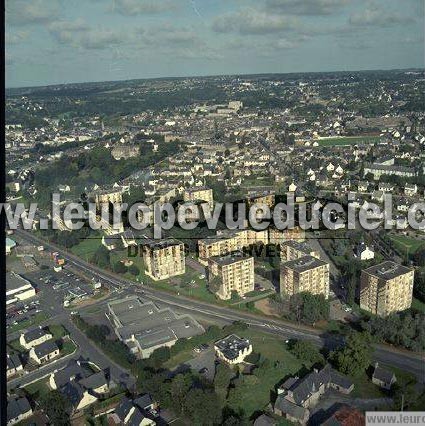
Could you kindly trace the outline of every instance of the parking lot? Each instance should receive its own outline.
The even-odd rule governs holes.
[[[57,301],[59,301],[63,304],[69,302],[80,301],[93,295],[94,291],[94,283],[90,282],[83,278],[78,276],[69,270],[63,269],[62,271],[56,272],[49,270],[42,270],[32,273],[25,274],[25,277],[40,289],[40,291],[44,293],[43,298],[53,297]],[[45,294],[49,291],[50,295]]]

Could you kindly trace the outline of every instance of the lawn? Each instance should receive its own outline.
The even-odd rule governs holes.
[[[20,330],[25,328],[29,328],[31,326],[36,326],[38,325],[49,318],[48,314],[44,312],[40,312],[35,315],[15,325],[14,325],[7,329],[8,334],[9,333],[13,333]]]
[[[76,346],[72,341],[68,339],[64,339],[62,344],[61,351],[61,356],[66,356],[74,352],[76,348]]]
[[[320,146],[344,146],[356,144],[367,144],[378,143],[382,140],[380,136],[347,136],[345,137],[336,137],[322,138],[317,140]]]
[[[404,255],[408,255],[413,254],[419,249],[425,246],[425,241],[417,239],[402,235],[390,235],[389,237],[393,243],[397,251]]]
[[[53,325],[49,325],[48,328],[50,332],[53,336],[53,339],[56,340],[62,339],[65,336],[69,334],[68,332],[62,325],[58,324],[51,324]]]
[[[87,261],[91,258],[96,250],[100,247],[102,243],[101,236],[93,233],[90,237],[83,240],[78,244],[71,248],[71,252],[76,255]]]
[[[24,387],[25,390],[29,393],[33,400],[34,399],[38,399],[43,395],[48,394],[46,393],[50,392],[50,388],[48,387],[46,379],[42,379],[35,382]]]
[[[249,338],[253,346],[253,351],[259,353],[265,358],[269,359],[270,362],[268,368],[261,368],[261,372],[256,375],[246,377],[244,381],[231,390],[227,399],[227,405],[236,411],[242,410],[248,418],[256,411],[263,409],[269,404],[271,395],[269,394],[274,390],[276,385],[283,379],[296,374],[303,367],[301,362],[288,352],[283,341],[280,339],[264,333],[260,333],[252,330],[247,330],[242,333],[244,338]]]
[[[167,362],[165,362],[163,366],[164,368],[172,370],[181,364],[185,363],[190,360],[195,356],[195,354],[192,348],[180,352],[174,356],[170,358]]]

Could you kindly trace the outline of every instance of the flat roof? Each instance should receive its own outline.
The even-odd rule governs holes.
[[[108,305],[121,326],[114,327],[123,340],[128,340],[134,335],[142,348],[148,348],[166,343],[181,338],[188,338],[194,335],[203,333],[204,329],[195,319],[188,315],[179,315],[169,308],[160,309],[151,301],[144,303],[136,296],[124,300],[111,302]]]
[[[31,283],[27,280],[21,276],[13,272],[6,274],[6,288],[8,291],[13,290],[17,290],[30,286],[32,287]]]
[[[238,357],[240,351],[242,351],[250,346],[250,342],[248,339],[244,339],[234,334],[228,336],[216,342],[215,341],[215,346],[224,354],[227,359],[234,359]]]
[[[414,270],[407,267],[396,263],[391,261],[385,261],[377,265],[373,265],[363,271],[378,278],[387,280],[392,279],[398,276],[403,275]]]
[[[216,263],[221,266],[229,265],[235,263],[245,260],[251,259],[254,257],[246,255],[240,251],[236,251],[226,255],[220,256],[214,256],[210,257],[210,260]]]
[[[283,266],[294,270],[299,272],[303,272],[322,266],[327,265],[327,263],[310,255],[306,255],[294,260],[290,261],[284,263]]]
[[[304,252],[304,253],[308,254],[313,251],[312,247],[307,243],[294,240],[291,240],[281,243],[281,246],[288,246],[300,251]]]
[[[161,249],[165,248],[179,245],[183,244],[182,242],[173,238],[169,238],[169,239],[162,240],[158,240],[148,239],[142,241],[142,246],[147,246],[152,249]]]

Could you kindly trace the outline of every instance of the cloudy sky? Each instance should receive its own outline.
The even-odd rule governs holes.
[[[164,76],[181,76],[280,72],[407,68],[412,67],[424,67],[424,0],[6,0],[6,87],[13,87],[78,82],[115,80]]]

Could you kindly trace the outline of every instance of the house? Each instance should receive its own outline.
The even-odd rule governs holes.
[[[120,234],[120,235],[124,248],[128,248],[130,246],[135,246],[137,245],[133,232],[129,229]]]
[[[252,346],[249,340],[240,338],[236,335],[232,334],[216,342],[214,346],[215,351],[216,355],[219,359],[224,361],[229,364],[236,364],[240,363],[244,361],[245,357],[252,353]]]
[[[354,408],[344,404],[343,406],[338,409],[326,420],[322,424],[322,426],[348,426],[365,425],[365,417],[363,413]]]
[[[68,185],[59,185],[58,188],[59,192],[64,192],[62,193],[69,192],[70,192],[70,186]]]
[[[53,390],[59,389],[67,383],[73,380],[78,381],[89,376],[92,372],[87,363],[86,363],[81,360],[71,360],[65,367],[50,374],[49,385]]]
[[[363,242],[361,242],[356,248],[355,252],[355,256],[361,260],[368,260],[373,259],[375,255],[373,250],[372,250]]]
[[[8,398],[7,405],[7,425],[10,426],[20,422],[30,417],[33,412],[31,407],[27,398],[23,397],[11,396],[13,397]]]
[[[378,186],[378,190],[384,192],[393,192],[395,187],[393,184],[385,182],[380,182]]]
[[[110,388],[109,385],[109,381],[107,376],[104,370],[101,370],[84,378],[79,380],[79,384],[85,389],[89,391],[93,394],[97,396],[101,396],[109,392]]]
[[[303,378],[294,377],[289,379],[282,385],[278,391],[278,396],[274,404],[274,410],[275,414],[279,415],[288,419],[288,420],[302,424],[306,424],[310,416],[310,409],[315,407],[321,396],[325,394],[326,390],[331,389],[336,390],[344,394],[349,394],[354,388],[354,384],[346,377],[336,371],[327,363],[321,370],[315,369]]]
[[[98,400],[97,396],[93,395],[90,390],[84,389],[84,387],[74,380],[69,381],[62,387],[61,387],[60,391],[65,398],[68,399],[71,404],[72,408],[74,412],[81,410],[92,404]]]
[[[6,247],[5,245],[6,251],[6,255],[10,254],[13,248],[16,247],[16,242],[13,240],[9,238],[6,238]]]
[[[39,365],[43,364],[59,356],[59,349],[57,345],[54,341],[49,340],[31,348],[29,352],[29,357]]]
[[[369,184],[369,182],[367,181],[359,181],[357,185],[358,191],[359,192],[368,192]]]
[[[372,382],[382,388],[388,390],[390,390],[392,386],[396,381],[396,377],[394,373],[391,371],[380,367],[378,362],[376,362],[375,365],[374,371],[372,377]]]
[[[147,426],[154,425],[157,423],[152,419],[151,419],[145,411],[135,404],[135,401],[132,401],[126,397],[124,397],[116,408],[114,413],[108,415],[109,424],[115,424],[137,426]]]
[[[107,236],[102,236],[102,244],[110,251],[116,249],[117,241],[117,239],[113,237]]]
[[[7,354],[6,359],[6,373],[7,379],[8,379],[18,373],[18,372],[23,370],[23,366],[18,354]]]
[[[49,340],[53,337],[51,333],[47,331],[40,327],[26,332],[21,334],[20,337],[19,342],[21,346],[28,350]]]
[[[377,190],[379,191],[374,190],[371,196],[372,201],[373,200],[382,203],[384,199],[384,193],[385,192]]]
[[[417,195],[418,188],[416,184],[405,184],[404,193],[407,196],[414,196],[416,193]]]
[[[268,415],[266,414],[262,414],[254,421],[253,426],[274,426],[278,424],[277,421]]]

